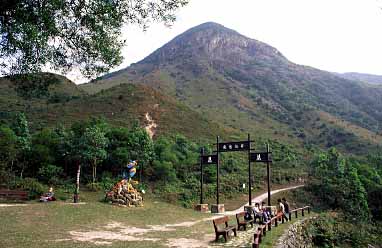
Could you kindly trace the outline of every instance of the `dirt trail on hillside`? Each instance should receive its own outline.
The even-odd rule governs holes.
[[[103,246],[111,245],[115,241],[145,241],[158,242],[162,241],[169,247],[185,248],[188,247],[192,248],[205,247],[211,247],[211,242],[214,238],[213,234],[202,235],[201,240],[190,238],[150,238],[150,233],[165,232],[171,232],[176,231],[177,228],[185,228],[190,227],[202,222],[207,222],[219,217],[222,214],[217,214],[213,216],[194,221],[188,221],[172,224],[150,225],[144,228],[137,228],[132,226],[128,226],[118,222],[111,222],[105,226],[88,231],[83,231],[77,230],[69,232],[70,240],[81,242],[88,242],[97,245]],[[244,207],[247,203],[238,209],[221,213],[224,215],[234,215],[238,212],[243,211]],[[267,198],[267,192],[252,199],[252,202],[261,202]],[[282,191],[294,189],[304,186],[300,185],[271,191],[271,195]],[[65,241],[69,239],[62,239],[60,240],[55,240],[56,242]]]
[[[145,128],[147,132],[151,138],[152,139],[155,134],[155,129],[156,129],[158,125],[157,125],[149,114],[148,111],[145,115],[145,119],[147,120],[148,124]]]

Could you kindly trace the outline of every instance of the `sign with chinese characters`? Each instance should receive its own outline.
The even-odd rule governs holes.
[[[250,149],[249,141],[240,141],[242,142],[237,142],[221,143],[217,144],[219,145],[219,152],[223,152],[238,151],[245,151]]]
[[[203,155],[202,158],[202,163],[205,164],[217,164],[218,158],[218,156],[216,155]]]
[[[272,162],[270,154],[272,153],[262,152],[264,153],[251,153],[250,160],[252,162]]]

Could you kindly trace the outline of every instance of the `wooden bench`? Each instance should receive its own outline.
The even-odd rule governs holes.
[[[28,200],[28,192],[26,191],[8,190],[0,190],[0,199],[11,200],[21,200],[23,201]]]
[[[240,230],[240,227],[243,227],[244,232],[245,231],[248,223],[249,225],[250,223],[251,227],[253,227],[254,219],[248,220],[244,219],[244,217],[246,213],[245,211],[241,212],[236,214],[237,225],[237,229]]]
[[[232,231],[234,232],[234,236],[237,236],[237,230],[236,226],[229,226],[228,223],[229,219],[228,216],[223,216],[225,217],[218,218],[213,220],[214,227],[216,236],[215,241],[217,241],[220,235],[223,235],[226,243],[229,235],[229,232]]]

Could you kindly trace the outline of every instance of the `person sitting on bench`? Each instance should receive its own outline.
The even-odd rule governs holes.
[[[268,222],[271,218],[271,213],[270,209],[268,209],[265,202],[263,201],[261,204],[260,210],[262,211],[263,220],[264,222]]]
[[[252,220],[253,219],[250,208],[247,208],[247,210],[244,216],[244,219],[247,220]]]
[[[259,203],[255,203],[255,207],[253,208],[254,218],[255,222],[257,217],[258,218],[260,223],[261,222],[263,221],[262,217],[262,213],[259,206]]]

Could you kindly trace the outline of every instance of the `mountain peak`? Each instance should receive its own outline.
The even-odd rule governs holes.
[[[201,60],[210,62],[219,61],[231,61],[239,63],[247,63],[258,59],[277,60],[287,60],[276,49],[262,42],[246,37],[235,31],[215,22],[206,22],[192,28],[179,35],[169,42],[151,54],[139,63],[148,64],[166,64],[181,60],[186,61],[192,60],[197,61]]]
[[[218,23],[212,22],[206,22],[201,24],[200,24],[192,28],[185,32],[191,31],[195,31],[212,30],[229,31],[234,31]]]

